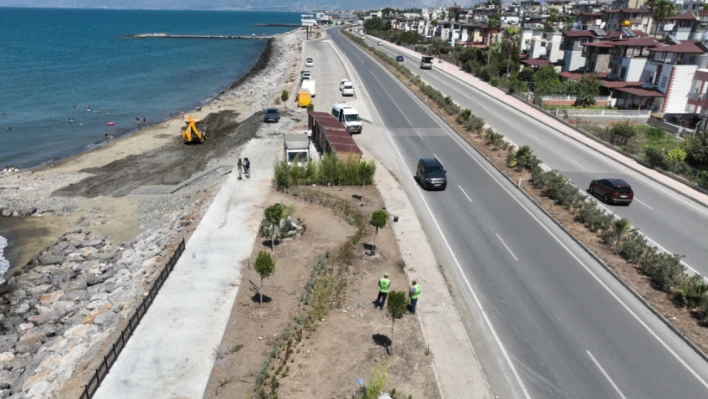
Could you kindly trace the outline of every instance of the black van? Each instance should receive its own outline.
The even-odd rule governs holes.
[[[435,158],[423,158],[419,160],[416,173],[416,177],[420,185],[425,189],[434,189],[445,190],[447,185],[446,171],[440,161]]]

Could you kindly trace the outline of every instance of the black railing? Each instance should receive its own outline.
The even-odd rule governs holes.
[[[183,239],[159,275],[150,289],[147,296],[144,297],[132,316],[128,319],[128,323],[122,331],[120,335],[113,344],[108,354],[105,355],[103,361],[96,369],[85,387],[80,399],[90,399],[95,393],[122,351],[135,330],[151,305],[160,289],[174,268],[178,260],[185,249],[185,241]]]

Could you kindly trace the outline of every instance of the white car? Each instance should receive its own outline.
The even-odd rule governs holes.
[[[378,41],[377,44],[378,46],[382,46],[382,42],[380,41]]]
[[[305,66],[308,67],[312,67],[314,66],[314,62],[313,58],[307,58],[306,61]]]
[[[351,84],[352,83],[348,80],[350,79],[341,79],[340,81],[339,90],[342,91],[344,87],[345,83],[347,83]]]
[[[340,92],[341,90],[343,96],[354,96],[354,92],[353,85],[350,81],[343,81],[340,85]]]

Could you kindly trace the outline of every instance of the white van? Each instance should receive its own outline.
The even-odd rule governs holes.
[[[343,102],[339,103],[334,103],[331,114],[341,123],[342,123],[347,130],[350,134],[361,133],[362,131],[362,123],[357,111],[350,105],[346,103]]]
[[[316,89],[315,80],[313,79],[306,79],[304,80],[303,80],[301,85],[301,89],[307,89],[310,93],[313,98],[316,96]]]

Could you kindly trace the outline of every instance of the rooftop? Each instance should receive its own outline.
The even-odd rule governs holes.
[[[664,52],[677,53],[698,54],[702,54],[707,52],[705,47],[697,41],[689,40],[681,40],[679,44],[673,44],[659,43],[654,47],[649,49],[650,52]]]
[[[534,59],[525,59],[521,61],[524,64],[532,66],[541,67],[551,64],[550,60],[544,59],[536,58]]]
[[[621,8],[619,9],[614,9],[604,10],[605,13],[625,13],[644,14],[649,14],[650,12],[651,11],[645,9],[631,8]]]
[[[646,89],[639,87],[623,87],[621,88],[617,88],[617,92],[622,92],[641,97],[665,97],[665,94],[662,93],[655,89]]]

